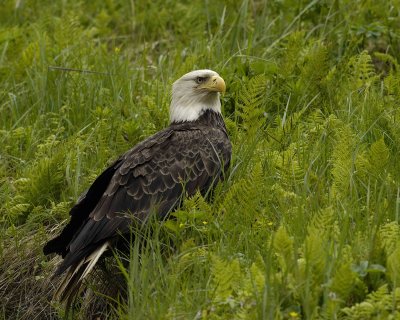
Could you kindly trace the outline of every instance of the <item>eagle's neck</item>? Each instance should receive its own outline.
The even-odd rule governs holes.
[[[191,121],[179,122],[172,122],[170,126],[173,128],[197,129],[200,128],[216,128],[222,130],[226,132],[225,124],[221,113],[213,111],[214,110],[207,109],[195,120]]]
[[[198,119],[208,110],[221,114],[221,108],[220,95],[216,92],[206,94],[202,95],[181,95],[173,93],[172,99],[170,107],[170,122],[175,123],[191,121],[195,121]]]

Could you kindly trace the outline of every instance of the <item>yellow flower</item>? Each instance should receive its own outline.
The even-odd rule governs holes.
[[[273,222],[271,221],[267,223],[269,225],[267,226],[272,226],[273,224]]]
[[[184,223],[180,223],[179,226],[179,228],[183,228],[184,227]]]
[[[293,318],[298,318],[299,314],[297,312],[293,311],[292,311],[288,314]]]
[[[205,225],[209,223],[207,221],[203,221],[204,226]]]

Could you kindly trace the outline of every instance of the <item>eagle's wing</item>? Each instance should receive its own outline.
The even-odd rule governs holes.
[[[46,243],[43,249],[44,254],[47,255],[51,253],[56,253],[63,256],[64,258],[67,253],[67,247],[76,232],[87,218],[97,204],[107,187],[109,182],[119,166],[122,159],[118,159],[103,172],[93,183],[88,190],[81,195],[75,205],[70,211],[70,215],[71,217],[69,223],[65,226],[60,235]]]
[[[215,181],[219,179],[224,169],[229,164],[230,150],[230,144],[223,132],[215,129],[211,134],[205,135],[203,131],[199,129],[183,130],[166,130],[146,140],[124,155],[113,167],[114,172],[109,182],[94,208],[75,234],[66,249],[67,253],[57,272],[58,275],[65,271],[68,267],[77,263],[89,255],[106,241],[122,233],[128,232],[133,218],[144,222],[154,210],[162,217],[179,204],[183,191],[190,196],[198,190],[204,194]]]

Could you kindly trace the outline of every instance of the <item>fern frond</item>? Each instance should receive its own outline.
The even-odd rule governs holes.
[[[214,298],[217,303],[227,303],[229,298],[234,296],[237,291],[241,287],[240,283],[242,278],[239,261],[235,259],[231,261],[224,261],[219,257],[214,255],[212,258],[212,273],[213,277],[212,279],[215,289],[215,298]]]
[[[393,317],[393,319],[397,319],[400,315],[397,305],[398,306],[400,302],[400,288],[395,288],[392,293],[389,290],[387,284],[379,287],[379,289],[369,294],[366,299],[362,302],[358,303],[351,307],[347,307],[342,309],[342,311],[345,315],[344,319],[353,320],[376,319],[389,319]]]
[[[391,254],[387,257],[387,273],[392,282],[392,283],[395,288],[400,287],[400,241],[398,241],[395,248]]]
[[[376,83],[379,78],[376,74],[375,71],[371,56],[369,55],[367,51],[363,51],[358,55],[353,57],[349,60],[348,67],[350,71],[350,77],[349,81],[354,89],[368,89]]]
[[[302,144],[291,144],[288,149],[280,153],[276,158],[275,165],[277,177],[283,186],[290,187],[294,188],[297,185],[303,182],[305,174],[305,170],[300,164],[298,159],[302,153],[306,150],[307,146]]]
[[[290,237],[286,229],[282,226],[274,233],[274,240],[273,245],[280,267],[284,273],[293,272],[293,268],[295,261],[294,246],[294,241],[292,237]]]
[[[238,98],[238,114],[241,119],[241,126],[244,131],[254,138],[256,133],[263,125],[265,121],[264,113],[266,109],[267,85],[267,78],[263,75],[257,75],[249,80],[244,87],[240,92]]]
[[[383,138],[382,138],[372,144],[368,155],[369,157],[369,172],[376,175],[380,175],[387,165],[389,161],[390,153],[388,147],[387,147]]]
[[[325,273],[327,251],[328,248],[321,246],[321,243],[327,243],[321,239],[326,239],[326,235],[318,230],[312,229],[306,238],[303,246],[303,250],[305,261],[307,265],[308,275],[312,280],[314,293],[317,294],[318,290],[316,290],[317,288],[323,281]]]
[[[250,174],[246,177],[239,179],[231,186],[219,208],[219,212],[224,212],[227,216],[232,217],[232,215],[239,216],[242,222],[252,223],[257,217],[260,211],[260,206],[261,200],[259,196],[265,189],[264,178],[261,163],[257,163]]]
[[[387,256],[388,256],[394,252],[396,248],[397,244],[397,243],[400,239],[400,228],[399,224],[395,221],[384,224],[380,227],[378,233],[379,241],[382,248],[385,252]]]
[[[342,126],[341,128],[336,130],[336,142],[333,150],[332,159],[332,170],[333,182],[332,191],[334,195],[341,196],[347,196],[351,193],[353,186],[353,177],[355,169],[354,165],[355,145],[355,137],[350,127],[346,126]]]
[[[341,262],[336,271],[334,276],[330,287],[331,291],[338,295],[338,298],[346,302],[346,300],[354,288],[354,285],[357,279],[357,277],[352,268],[351,261]]]

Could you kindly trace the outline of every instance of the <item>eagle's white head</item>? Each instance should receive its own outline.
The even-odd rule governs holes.
[[[209,109],[219,113],[221,112],[220,92],[224,92],[226,87],[223,79],[219,75],[219,74],[211,70],[203,69],[205,70],[196,70],[186,74],[176,81],[174,83],[172,89],[172,99],[170,107],[170,119],[171,123],[174,122],[195,121],[200,117],[203,112]]]

